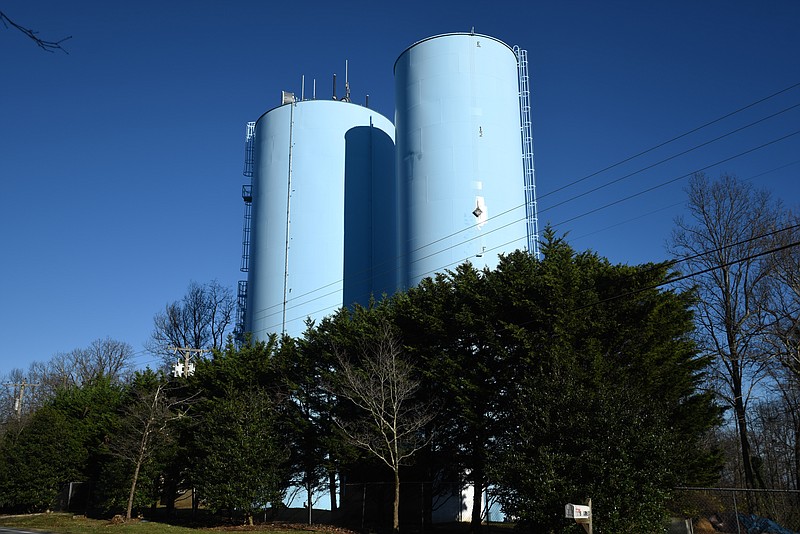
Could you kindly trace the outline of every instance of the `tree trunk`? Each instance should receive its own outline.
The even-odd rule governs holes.
[[[329,477],[329,481],[328,483],[330,495],[330,507],[332,513],[336,512],[338,508],[337,505],[337,492],[336,471],[329,471],[328,475]]]
[[[312,525],[312,513],[313,491],[311,482],[307,482],[306,488],[307,492],[307,506],[308,510],[307,519],[308,525]]]
[[[399,467],[394,469],[394,492],[393,515],[393,533],[399,533],[399,513],[400,491],[400,486]]]
[[[142,456],[140,453],[139,461],[136,463],[130,490],[127,506],[126,517],[128,520],[132,519],[132,510],[135,493],[135,491],[141,464],[142,462]]]
[[[742,393],[742,386],[740,381],[736,380],[734,383],[734,410],[738,428],[745,481],[745,487],[749,489],[755,488],[755,479],[752,464],[751,452],[748,434],[746,416]]]
[[[470,528],[471,532],[476,533],[480,532],[482,527],[482,507],[484,484],[484,476],[482,468],[473,469],[473,486],[474,490],[472,512]]]
[[[795,422],[794,427],[794,467],[795,487],[800,489],[800,424],[797,422]],[[800,494],[797,494],[797,501],[800,505]]]

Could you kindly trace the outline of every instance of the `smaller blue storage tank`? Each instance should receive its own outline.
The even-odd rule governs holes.
[[[301,335],[307,318],[318,319],[356,301],[366,303],[372,293],[394,292],[403,281],[394,261],[397,256],[394,157],[394,127],[388,119],[370,109],[344,101],[310,100],[286,104],[270,110],[260,117],[255,127],[251,236],[245,329],[257,339],[264,339],[271,333]]]

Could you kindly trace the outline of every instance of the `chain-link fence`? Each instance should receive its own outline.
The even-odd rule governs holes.
[[[734,488],[677,488],[668,508],[673,520],[667,531],[671,534],[800,534],[800,490],[749,490]],[[425,482],[406,482],[401,484],[400,513],[401,531],[417,533],[441,529],[443,524],[465,524],[471,520],[472,494],[459,483]],[[394,492],[394,484],[379,482],[345,484],[337,522],[362,532],[390,532]],[[488,498],[482,499],[482,519],[497,528],[487,527],[488,532],[498,531],[507,532],[496,523],[504,520],[499,508],[493,501],[490,490]]]
[[[677,488],[670,510],[675,517],[691,519],[686,530],[687,534],[800,534],[800,490],[751,490],[732,488]]]

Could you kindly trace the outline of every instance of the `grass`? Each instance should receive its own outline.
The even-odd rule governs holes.
[[[146,521],[114,522],[107,520],[90,519],[86,517],[60,513],[41,514],[10,516],[0,516],[0,526],[32,530],[39,530],[62,534],[192,534],[218,532],[224,529],[200,528],[191,528],[163,523]],[[282,530],[270,528],[270,534],[297,534],[299,531],[287,529]],[[240,527],[235,530],[252,530],[245,527]]]

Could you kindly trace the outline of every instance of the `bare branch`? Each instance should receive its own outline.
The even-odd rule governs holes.
[[[53,52],[56,50],[60,50],[67,54],[69,53],[60,45],[65,41],[72,38],[72,36],[68,36],[56,41],[51,41],[45,40],[39,37],[37,32],[31,29],[22,26],[18,24],[11,19],[4,13],[0,10],[0,20],[6,28],[12,27],[18,30],[27,36],[35,42],[37,46],[48,52]]]

